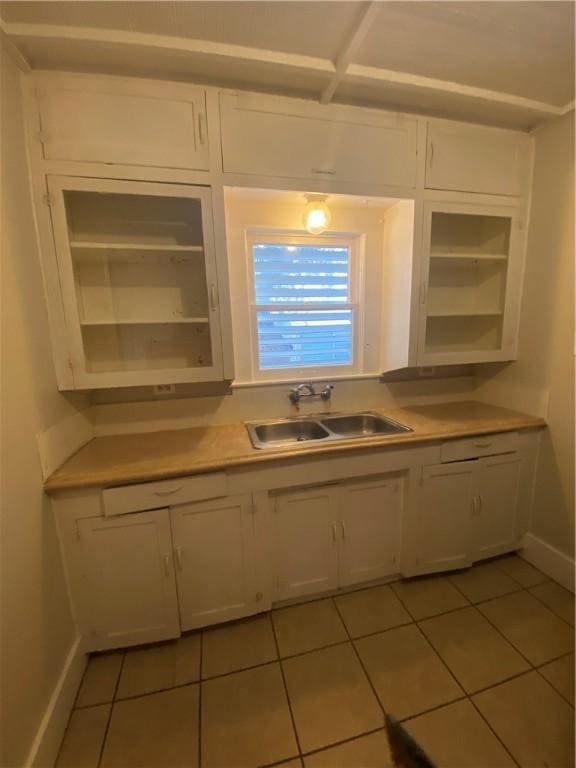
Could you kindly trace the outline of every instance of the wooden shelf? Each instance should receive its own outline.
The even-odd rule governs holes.
[[[508,257],[506,254],[488,254],[482,253],[474,254],[462,252],[431,252],[430,259],[447,260],[472,261],[506,261]]]
[[[129,243],[97,241],[70,241],[71,249],[98,250],[139,251],[157,251],[175,253],[195,253],[204,254],[204,246],[166,244],[140,243]]]
[[[202,324],[209,324],[209,317],[194,317],[190,318],[184,317],[179,318],[172,318],[160,319],[156,318],[120,319],[82,320],[80,324],[84,327],[101,326],[136,325],[156,325],[193,324],[197,325]]]
[[[452,310],[440,311],[435,310],[427,313],[428,318],[467,317],[493,317],[501,316],[504,312],[501,310],[471,310],[469,311],[465,310],[461,311],[457,310]]]

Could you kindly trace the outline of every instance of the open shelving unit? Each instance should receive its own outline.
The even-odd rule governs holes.
[[[57,255],[68,290],[69,317],[75,317],[77,325],[76,337],[82,362],[81,376],[102,386],[119,384],[161,383],[156,372],[167,370],[166,382],[205,380],[215,368],[214,340],[218,322],[215,287],[215,257],[211,236],[206,226],[210,192],[204,188],[98,179],[62,179],[55,177],[52,183],[57,201]]]
[[[501,350],[503,343],[503,333],[506,305],[506,296],[511,249],[512,215],[493,215],[480,210],[476,213],[453,211],[431,204],[428,213],[428,249],[423,336],[424,359],[428,361],[451,362],[481,360],[484,354]]]

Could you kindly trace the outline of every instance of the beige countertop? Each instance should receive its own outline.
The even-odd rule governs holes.
[[[252,447],[246,428],[243,423],[94,438],[56,470],[44,484],[48,493],[81,488],[114,486],[237,467],[313,454],[328,455],[335,452],[367,450],[376,447],[393,446],[545,426],[543,419],[518,412],[477,402],[467,401],[378,411],[412,428],[412,432],[388,436],[377,436],[322,443],[304,443],[285,448],[257,450]]]

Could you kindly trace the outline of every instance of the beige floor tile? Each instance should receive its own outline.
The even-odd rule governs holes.
[[[494,562],[499,568],[525,588],[533,586],[547,581],[548,577],[525,560],[517,555],[512,554],[498,559]]]
[[[393,768],[394,764],[391,755],[385,730],[381,730],[371,734],[357,738],[344,744],[327,749],[304,758],[305,768]]]
[[[331,599],[325,599],[274,611],[272,616],[280,653],[282,657],[308,651],[347,640],[347,634]]]
[[[499,737],[504,743],[521,766],[550,766],[556,768],[567,768],[574,765],[574,711],[548,683],[534,671],[476,695],[473,700]]]
[[[302,750],[311,751],[383,726],[383,714],[351,644],[345,644],[285,660],[283,664],[288,691]]]
[[[540,668],[540,671],[552,686],[560,693],[574,706],[575,700],[575,670],[574,653],[546,664]]]
[[[420,631],[415,625],[410,625],[354,641],[366,670],[385,710],[398,719],[409,717],[464,696],[462,690]]]
[[[516,764],[469,701],[460,701],[411,720],[404,724],[407,729],[434,763],[442,768],[511,768]]]
[[[519,651],[535,665],[540,665],[574,649],[574,636],[573,629],[527,592],[521,592],[490,601],[479,606],[481,611]]]
[[[77,707],[89,706],[113,701],[113,699],[122,663],[123,653],[110,653],[91,656],[88,663],[82,682],[75,705]]]
[[[202,655],[202,672],[203,678],[224,674],[271,661],[277,658],[276,646],[270,616],[259,617],[205,631],[203,636]]]
[[[495,684],[530,668],[521,656],[475,608],[471,607],[420,622],[420,626],[434,647],[467,692],[473,692]]]
[[[450,577],[451,582],[472,602],[476,603],[519,590],[521,586],[492,562],[473,566],[470,570],[460,572]]]
[[[73,711],[60,750],[56,764],[56,768],[97,768],[104,739],[111,706],[106,704]]]
[[[351,636],[356,637],[389,629],[410,622],[411,618],[389,586],[382,586],[358,591],[335,598],[336,603]]]
[[[187,768],[193,768],[198,765],[199,685],[192,685],[114,703],[110,725],[102,758],[101,768]]]
[[[299,758],[295,759],[284,762],[277,764],[277,768],[303,768],[303,764]]]
[[[392,587],[414,618],[419,620],[469,605],[468,601],[445,577],[433,576],[427,577],[403,580],[393,584]]]
[[[553,581],[550,581],[544,584],[541,584],[529,590],[535,597],[547,605],[553,612],[573,626],[575,622],[575,599],[574,594],[565,589]]]
[[[200,665],[200,635],[197,633],[184,636],[175,641],[153,646],[131,650],[126,653],[117,693],[118,699],[141,695],[196,681],[199,679]]]
[[[241,768],[272,763],[297,756],[298,750],[279,664],[272,664],[206,681],[202,685],[202,768]]]

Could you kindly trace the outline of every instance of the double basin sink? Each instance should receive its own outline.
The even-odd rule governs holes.
[[[247,422],[246,426],[253,446],[258,449],[286,447],[306,442],[341,440],[377,436],[393,435],[413,431],[408,427],[371,411],[351,414],[321,415],[263,422]]]

